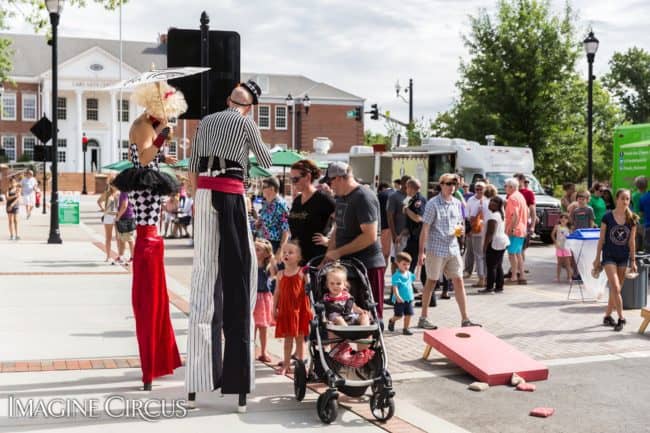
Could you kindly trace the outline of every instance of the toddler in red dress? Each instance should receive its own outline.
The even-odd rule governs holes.
[[[275,338],[284,338],[283,363],[276,373],[282,375],[290,372],[291,354],[294,340],[296,344],[296,359],[305,359],[304,342],[304,337],[309,334],[309,323],[313,316],[305,290],[305,282],[306,278],[301,269],[300,264],[302,259],[300,247],[296,241],[290,241],[283,246],[281,255],[285,268],[277,273],[277,285],[274,295],[273,310],[276,323]]]

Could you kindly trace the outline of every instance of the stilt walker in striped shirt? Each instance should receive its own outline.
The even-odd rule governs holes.
[[[239,394],[239,412],[246,411],[246,394],[254,390],[254,324],[251,319],[256,297],[257,266],[252,236],[248,223],[244,186],[247,174],[249,152],[253,152],[260,166],[270,168],[271,162],[269,151],[262,141],[258,127],[248,115],[252,106],[257,104],[261,91],[256,83],[251,80],[235,88],[228,99],[226,110],[204,117],[199,124],[189,164],[190,179],[195,189],[194,242],[194,257],[191,284],[189,328],[186,369],[186,387],[189,405],[193,406],[197,392],[213,391],[220,388],[223,394]],[[222,331],[225,342],[222,355]]]

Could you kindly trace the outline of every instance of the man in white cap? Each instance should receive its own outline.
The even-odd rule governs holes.
[[[379,220],[380,216],[379,203],[376,196],[370,189],[362,187],[355,179],[351,169],[345,162],[333,162],[328,167],[325,175],[319,182],[328,184],[336,195],[335,226],[331,233],[325,260],[336,260],[347,257],[354,257],[361,261],[367,269],[368,276],[377,310],[378,317],[383,318],[383,307],[385,263],[379,239]]]
[[[257,104],[261,91],[256,83],[250,80],[235,88],[231,93],[225,110],[204,117],[199,124],[189,164],[190,178],[195,191],[194,240],[194,257],[191,284],[189,328],[186,369],[186,387],[189,402],[194,402],[196,392],[212,391],[221,388],[223,394],[239,394],[239,411],[245,411],[247,394],[254,388],[254,347],[252,313],[256,298],[257,266],[252,237],[248,225],[244,185],[247,175],[249,151],[253,153],[261,167],[271,167],[270,153],[262,140],[258,127],[248,115],[253,105]],[[225,344],[222,359],[222,330]]]

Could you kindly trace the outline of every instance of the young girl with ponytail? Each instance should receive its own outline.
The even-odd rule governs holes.
[[[603,268],[607,276],[610,290],[609,298],[603,323],[606,326],[613,326],[615,331],[621,331],[626,323],[623,313],[621,290],[628,267],[632,273],[636,273],[635,248],[635,241],[638,217],[629,208],[631,198],[629,189],[619,189],[616,194],[616,207],[603,216],[600,229],[600,237],[597,248],[596,258],[592,264],[595,269]],[[618,320],[616,323],[610,314],[616,309]]]

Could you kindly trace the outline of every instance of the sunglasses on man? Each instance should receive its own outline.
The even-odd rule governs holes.
[[[448,186],[456,186],[459,184],[456,182],[444,182],[441,184]]]

